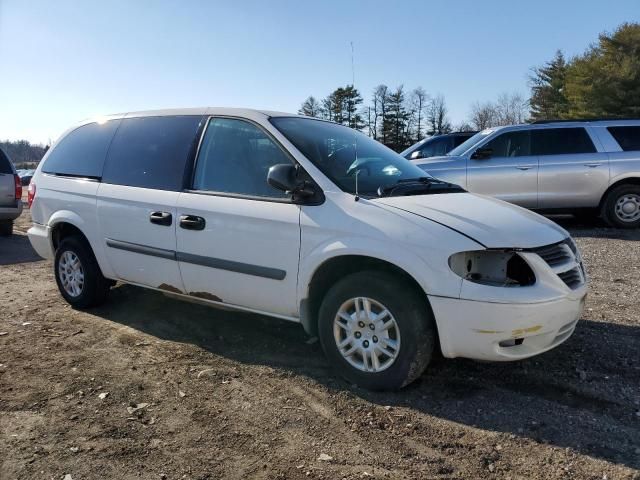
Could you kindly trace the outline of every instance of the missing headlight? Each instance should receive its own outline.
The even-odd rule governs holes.
[[[452,255],[449,259],[450,268],[458,275],[464,279],[472,282],[486,285],[503,287],[532,285],[535,281],[535,276],[532,270],[525,260],[515,251],[495,251],[485,250],[481,251],[462,252]]]

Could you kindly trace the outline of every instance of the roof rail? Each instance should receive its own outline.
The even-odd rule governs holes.
[[[588,118],[566,119],[561,119],[539,120],[530,123],[533,124],[563,123],[580,122],[610,121],[617,121],[634,120],[639,121],[640,119],[639,117],[602,117],[598,118]]]

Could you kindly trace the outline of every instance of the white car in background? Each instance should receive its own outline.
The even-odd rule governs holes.
[[[5,153],[0,148],[0,236],[8,236],[12,234],[14,220],[20,216],[23,210],[22,199],[22,185],[20,177],[18,176],[14,166]]]
[[[301,323],[309,334],[318,335],[328,359],[350,381],[371,389],[397,389],[418,378],[428,364],[436,347],[446,356],[499,361],[523,359],[556,347],[571,335],[582,312],[587,285],[578,248],[565,230],[539,215],[492,198],[468,193],[458,186],[433,179],[409,161],[361,133],[330,122],[288,114],[238,109],[207,108],[133,113],[89,121],[71,129],[48,151],[30,185],[33,226],[28,230],[31,243],[40,255],[54,260],[54,274],[62,296],[76,308],[87,308],[103,302],[116,280],[219,306],[258,313]]]

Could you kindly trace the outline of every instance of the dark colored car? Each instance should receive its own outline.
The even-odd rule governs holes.
[[[424,139],[400,153],[404,157],[410,160],[416,160],[436,156],[441,156],[446,154],[468,139],[476,133],[474,130],[467,132],[454,132],[446,134],[435,135]]]

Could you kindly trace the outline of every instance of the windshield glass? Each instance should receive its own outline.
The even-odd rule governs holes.
[[[329,178],[343,191],[356,194],[356,172],[358,179],[358,191],[359,195],[376,196],[379,188],[384,188],[404,180],[429,177],[424,171],[380,143],[361,133],[347,127],[324,121],[295,117],[276,117],[270,119],[271,123]]]
[[[432,137],[427,137],[409,147],[400,153],[401,156],[405,157],[409,154],[416,150]]]
[[[461,155],[465,152],[470,149],[484,139],[489,135],[494,132],[494,129],[486,129],[477,133],[446,154],[448,156],[456,156]]]

